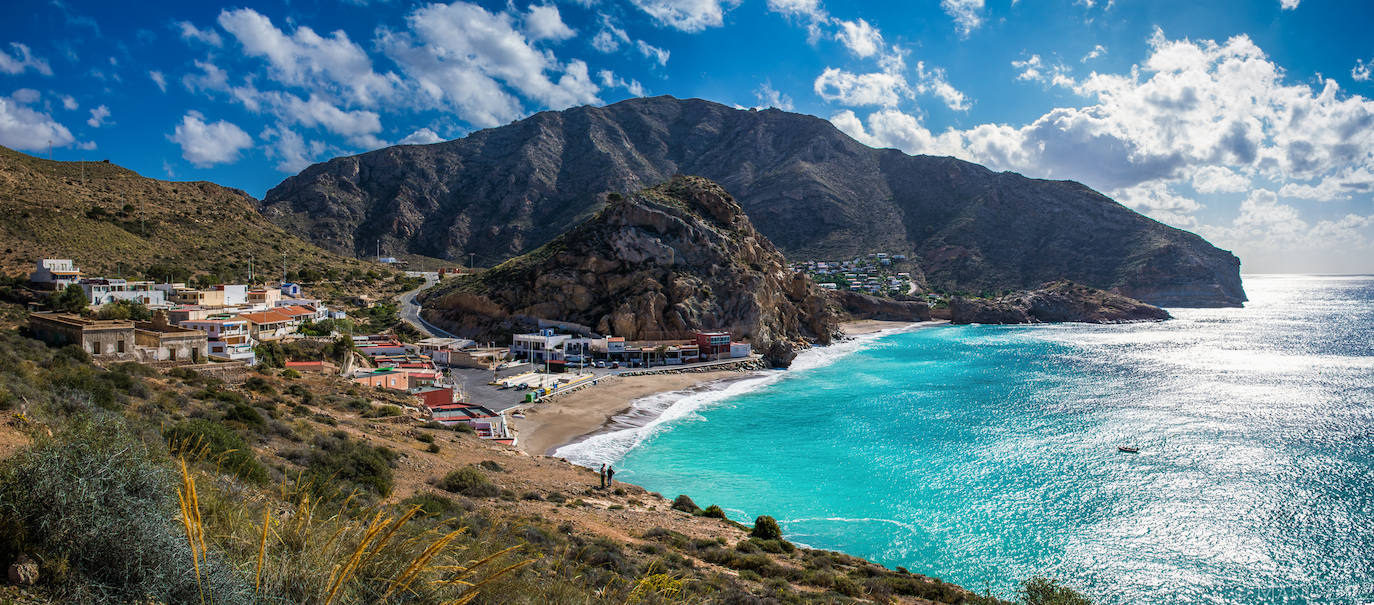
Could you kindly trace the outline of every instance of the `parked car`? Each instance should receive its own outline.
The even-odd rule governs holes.
[[[616,369],[620,368],[621,367],[619,362],[617,361],[613,361],[610,366],[611,368]]]
[[[597,360],[593,362],[593,367],[598,368],[606,368],[606,362],[601,360]]]

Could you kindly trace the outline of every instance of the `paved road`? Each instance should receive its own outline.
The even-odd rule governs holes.
[[[402,294],[398,297],[400,304],[399,314],[403,320],[410,324],[422,333],[430,337],[454,338],[455,336],[425,321],[420,315],[421,306],[416,302],[416,297],[420,292],[433,286],[438,283],[438,277],[431,274],[426,274],[426,281],[424,285],[416,289]]]

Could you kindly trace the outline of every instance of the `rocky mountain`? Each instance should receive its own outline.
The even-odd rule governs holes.
[[[656,97],[629,100],[607,106],[543,112],[505,126],[475,132],[461,139],[430,145],[392,147],[313,165],[267,193],[263,212],[276,223],[331,250],[368,256],[380,241],[383,249],[465,261],[471,252],[485,266],[537,248],[598,211],[607,193],[638,190],[682,173],[709,177],[733,193],[758,229],[792,259],[833,259],[877,251],[908,254],[918,261],[927,288],[976,293],[1033,288],[1048,281],[1066,279],[1170,306],[1238,305],[1245,300],[1237,258],[1193,234],[1153,221],[1076,182],[1031,179],[947,157],[918,156],[864,146],[820,118],[775,110],[739,110],[703,100]]]
[[[39,258],[69,258],[90,275],[138,275],[155,265],[170,266],[188,271],[246,275],[250,258],[256,259],[258,272],[280,271],[284,256],[292,271],[306,266],[316,269],[367,269],[361,261],[331,253],[290,234],[261,216],[255,199],[244,192],[206,182],[168,182],[148,178],[109,162],[64,162],[45,160],[0,146],[0,269],[9,274],[28,273]]]
[[[1170,314],[1161,308],[1121,295],[1064,281],[1044,285],[1035,290],[1016,293],[996,298],[971,298],[957,297],[952,300],[948,310],[951,322],[957,324],[1014,324],[1068,322],[1099,323],[1117,323],[1135,321],[1156,321],[1170,319]]]
[[[932,317],[930,307],[925,301],[906,297],[896,297],[890,298],[873,296],[856,291],[841,290],[832,293],[845,313],[852,319],[868,319],[888,321],[906,321],[910,322],[929,321]]]
[[[752,226],[739,204],[721,187],[703,178],[677,177],[668,182],[625,197],[613,193],[608,204],[594,216],[532,252],[509,260],[481,274],[436,286],[423,300],[428,320],[457,334],[477,336],[506,331],[515,323],[540,319],[557,321],[575,330],[622,336],[634,341],[685,338],[695,329],[726,329],[738,338],[745,338],[774,365],[786,366],[794,356],[793,349],[806,343],[827,344],[837,331],[838,318],[831,298],[808,278],[790,271],[776,248]]]

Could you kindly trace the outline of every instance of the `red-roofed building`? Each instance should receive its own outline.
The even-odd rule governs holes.
[[[312,372],[324,374],[332,374],[335,369],[334,365],[326,361],[287,361],[284,365],[285,369],[291,369],[300,372]]]
[[[261,312],[241,314],[237,317],[249,321],[251,336],[258,341],[277,340],[295,331],[296,327],[300,322],[289,315],[274,309]]]

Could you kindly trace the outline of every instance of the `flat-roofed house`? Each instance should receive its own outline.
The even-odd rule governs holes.
[[[150,322],[135,322],[135,340],[142,362],[162,362],[167,361],[197,363],[204,362],[208,355],[208,339],[205,331],[177,326],[169,323],[165,312],[157,311]]]
[[[73,261],[69,259],[44,259],[37,261],[35,271],[30,274],[30,281],[44,289],[59,290],[64,289],[70,285],[78,282],[81,277],[81,271],[75,267]]]
[[[249,322],[251,336],[258,341],[265,341],[278,340],[295,331],[295,327],[300,323],[289,315],[274,309],[266,311],[240,314],[238,317]]]
[[[151,307],[166,305],[165,291],[155,288],[153,282],[143,281],[129,281],[124,279],[110,278],[88,278],[79,280],[78,284],[85,294],[91,306],[98,307],[121,300],[135,302]]]
[[[217,318],[213,319],[201,319],[180,321],[178,325],[186,328],[200,330],[207,334],[207,357],[219,360],[243,360],[251,364],[256,362],[249,322],[241,318]]]
[[[97,320],[66,313],[44,313],[32,313],[29,317],[29,328],[34,337],[54,346],[76,345],[96,359],[112,361],[137,361],[134,322],[122,320]]]

